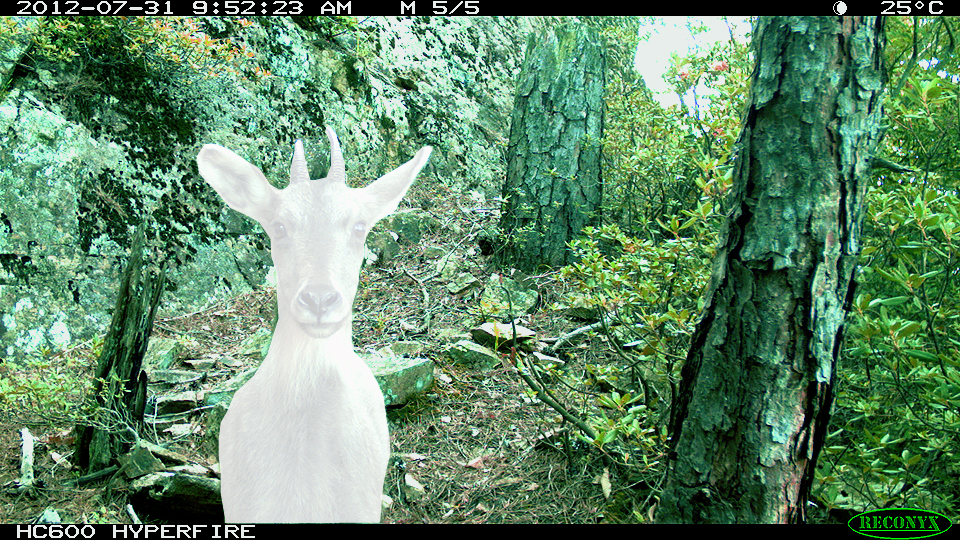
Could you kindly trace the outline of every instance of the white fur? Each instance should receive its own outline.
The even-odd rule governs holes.
[[[259,169],[224,147],[206,144],[197,157],[200,173],[230,207],[258,220],[270,236],[272,254],[278,277],[278,324],[268,353],[254,377],[236,393],[220,426],[221,491],[226,522],[380,522],[382,488],[390,445],[382,394],[372,372],[353,351],[351,321],[365,236],[376,221],[393,212],[430,155],[431,147],[422,148],[413,159],[363,189],[346,187],[344,165],[336,134],[327,127],[331,148],[331,171],[326,179],[309,181],[302,143],[296,142],[290,183],[283,191],[270,186]]]

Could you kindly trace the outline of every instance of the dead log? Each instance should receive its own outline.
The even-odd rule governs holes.
[[[21,433],[22,442],[21,449],[21,475],[18,484],[17,490],[22,492],[25,491],[29,492],[33,490],[34,484],[34,443],[36,439],[27,428],[22,428]]]
[[[98,413],[92,422],[78,429],[76,461],[80,468],[89,472],[106,468],[137,439],[136,430],[142,423],[146,400],[146,373],[140,369],[165,281],[163,266],[144,265],[144,225],[140,226],[135,236],[126,268],[122,274],[112,321],[99,359],[92,399],[97,401]]]

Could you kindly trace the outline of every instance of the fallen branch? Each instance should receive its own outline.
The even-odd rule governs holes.
[[[36,439],[26,427],[20,430],[22,440],[21,451],[21,476],[18,484],[18,491],[25,491],[32,490],[34,485],[34,447]]]
[[[538,383],[530,376],[529,371],[521,356],[517,354],[516,348],[511,347],[511,356],[518,373],[525,382],[534,392],[538,399],[549,406],[556,411],[565,419],[573,424],[582,432],[592,440],[596,440],[596,434],[585,422],[571,413],[550,396],[546,389]]]
[[[916,172],[911,168],[881,157],[875,156],[871,163],[871,168],[881,168],[900,173],[911,172]]]
[[[133,508],[131,504],[126,504],[126,511],[128,515],[132,520],[133,524],[138,525],[142,524],[141,520],[138,517]]]
[[[417,334],[429,332],[430,323],[431,325],[432,314],[428,309],[430,297],[424,282],[435,277],[439,274],[434,274],[422,280],[418,279],[405,269],[403,269],[403,273],[412,280],[420,287],[423,298],[423,309],[426,314],[424,317],[424,322],[422,326],[410,329],[410,333]]]
[[[527,368],[522,355],[518,353],[516,347],[511,346],[511,357],[512,363],[523,380],[535,393],[536,397],[559,413],[565,419],[571,423],[592,440],[596,440],[596,434],[585,422],[571,413],[549,394],[547,388],[536,381],[530,376],[531,371]],[[510,291],[502,285],[502,274],[500,282],[508,303],[508,309],[512,314],[513,306]],[[512,338],[513,343],[517,343],[516,319],[511,320]],[[553,345],[553,349],[557,347],[561,340]]]
[[[609,314],[603,316],[600,321],[581,327],[561,336],[551,345],[544,350],[549,354],[553,354],[561,347],[574,338],[591,331],[596,330],[604,326],[605,323],[610,325],[613,320],[613,316]]]
[[[70,486],[79,486],[93,482],[99,479],[110,475],[119,470],[118,466],[114,465],[98,471],[75,479],[66,481],[64,484]]]

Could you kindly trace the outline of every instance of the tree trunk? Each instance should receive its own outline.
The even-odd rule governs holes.
[[[868,172],[877,141],[881,116],[883,19],[874,17],[761,17],[753,31],[757,61],[746,119],[740,138],[728,218],[722,232],[704,314],[695,333],[683,370],[678,399],[672,411],[670,464],[656,519],[660,522],[709,523],[778,523],[802,521],[819,453],[827,429],[844,318],[852,298]]]
[[[146,400],[146,373],[140,369],[164,284],[163,268],[156,272],[143,265],[144,229],[142,225],[136,234],[126,268],[122,274],[117,302],[99,360],[93,394],[98,406],[98,415],[91,424],[80,428],[77,443],[76,461],[81,470],[96,471],[106,468],[137,436],[136,430],[142,422]]]
[[[501,264],[528,271],[536,270],[540,265],[559,266],[571,262],[571,254],[565,244],[581,232],[582,227],[597,222],[601,200],[600,162],[604,104],[603,99],[605,61],[603,46],[597,30],[577,24],[568,24],[530,37],[518,85],[509,138],[507,176],[503,191],[505,202],[502,208],[501,228],[506,240],[501,257]]]

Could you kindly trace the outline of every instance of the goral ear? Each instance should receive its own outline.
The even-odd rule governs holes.
[[[432,151],[432,147],[427,146],[422,148],[412,159],[362,189],[362,196],[363,204],[371,213],[370,225],[395,211],[406,192],[426,163]]]
[[[233,152],[219,145],[209,144],[203,146],[197,157],[198,168],[201,176],[221,197],[228,206],[242,213],[260,221],[271,213],[275,200],[278,195],[278,190],[269,184],[261,170]]]

